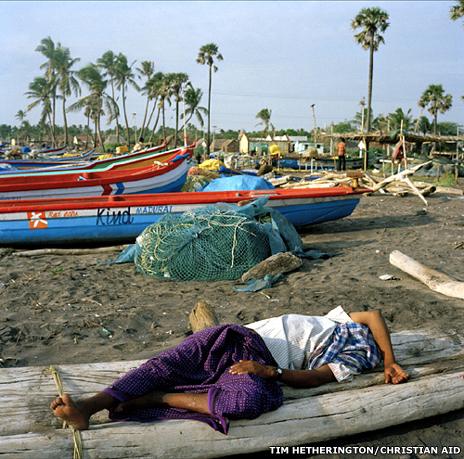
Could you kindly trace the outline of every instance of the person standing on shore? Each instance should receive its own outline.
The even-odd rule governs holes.
[[[337,145],[337,152],[338,156],[337,163],[337,171],[345,171],[346,169],[346,146],[345,139],[340,137],[340,141]]]

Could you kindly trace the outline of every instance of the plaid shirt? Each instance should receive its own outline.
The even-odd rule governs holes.
[[[309,360],[308,365],[308,369],[314,369],[327,364],[330,368],[339,382],[348,379],[354,374],[358,374],[366,370],[374,369],[381,360],[381,356],[378,348],[368,327],[354,322],[347,322],[337,326],[332,335],[323,349]]]

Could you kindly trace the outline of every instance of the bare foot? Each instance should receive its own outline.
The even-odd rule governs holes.
[[[71,398],[68,394],[63,394],[63,396],[57,398],[51,402],[50,406],[55,416],[65,421],[70,425],[79,430],[84,430],[88,429],[90,416],[79,407]]]

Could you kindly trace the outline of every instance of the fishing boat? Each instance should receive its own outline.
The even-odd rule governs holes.
[[[0,174],[11,171],[15,173],[21,171],[28,172],[26,171],[45,168],[62,167],[76,167],[81,164],[87,164],[85,161],[95,154],[94,149],[82,154],[70,157],[65,157],[60,159],[44,160],[27,159],[7,160],[0,160]]]
[[[165,144],[125,155],[96,160],[90,162],[86,161],[82,161],[78,162],[69,160],[69,163],[62,161],[32,161],[26,160],[22,161],[18,160],[5,161],[0,164],[10,164],[22,170],[15,170],[6,172],[9,176],[37,175],[45,173],[49,174],[66,173],[71,171],[92,170],[108,170],[109,166],[117,165],[121,169],[129,169],[151,164],[150,160],[162,161],[173,153],[174,150],[163,152],[165,148]],[[22,167],[15,166],[19,163]],[[47,164],[46,168],[42,165]],[[144,162],[140,162],[143,158]],[[157,156],[163,154],[163,156]]]
[[[190,148],[181,148],[173,151],[165,161],[147,166],[129,170],[81,171],[71,173],[64,175],[38,175],[15,177],[8,176],[0,178],[0,200],[17,200],[41,198],[60,198],[109,195],[116,194],[147,193],[158,193],[179,191],[184,184],[190,164],[192,152]]]
[[[48,148],[42,149],[37,153],[41,156],[47,157],[50,156],[59,156],[65,154],[67,151],[67,146],[62,146],[64,147],[54,148]]]
[[[177,214],[200,207],[221,202],[236,204],[242,201],[250,201],[260,197],[268,197],[268,206],[279,211],[292,223],[298,227],[346,217],[352,213],[366,189],[354,189],[350,187],[336,187],[329,189],[280,189],[209,192],[168,193],[139,195],[118,195],[70,199],[58,199],[15,201],[0,201],[0,244],[9,246],[20,245],[51,245],[108,242],[124,242],[133,241],[147,226],[160,220],[162,216],[168,213]]]

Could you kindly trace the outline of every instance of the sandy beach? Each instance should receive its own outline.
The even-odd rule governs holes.
[[[189,333],[188,314],[198,299],[203,299],[215,308],[221,322],[246,324],[261,319],[286,313],[320,315],[341,304],[348,312],[381,308],[392,331],[409,329],[462,330],[464,326],[463,301],[438,295],[389,264],[388,254],[396,248],[427,265],[464,280],[463,252],[464,198],[457,196],[436,194],[430,197],[428,210],[416,197],[395,198],[379,195],[365,196],[351,217],[307,228],[301,234],[306,246],[333,254],[328,260],[304,261],[302,269],[288,275],[274,287],[259,293],[235,292],[235,282],[181,282],[162,281],[137,274],[132,264],[116,265],[107,264],[116,256],[111,254],[68,256],[17,257],[10,249],[0,249],[0,298],[1,302],[0,355],[3,367],[95,362],[144,358],[183,339]],[[463,410],[418,422],[338,440],[323,445],[442,446],[460,446],[464,450],[464,414]],[[399,279],[386,281],[378,279],[382,274],[391,274]],[[409,455],[403,457],[430,457]]]

